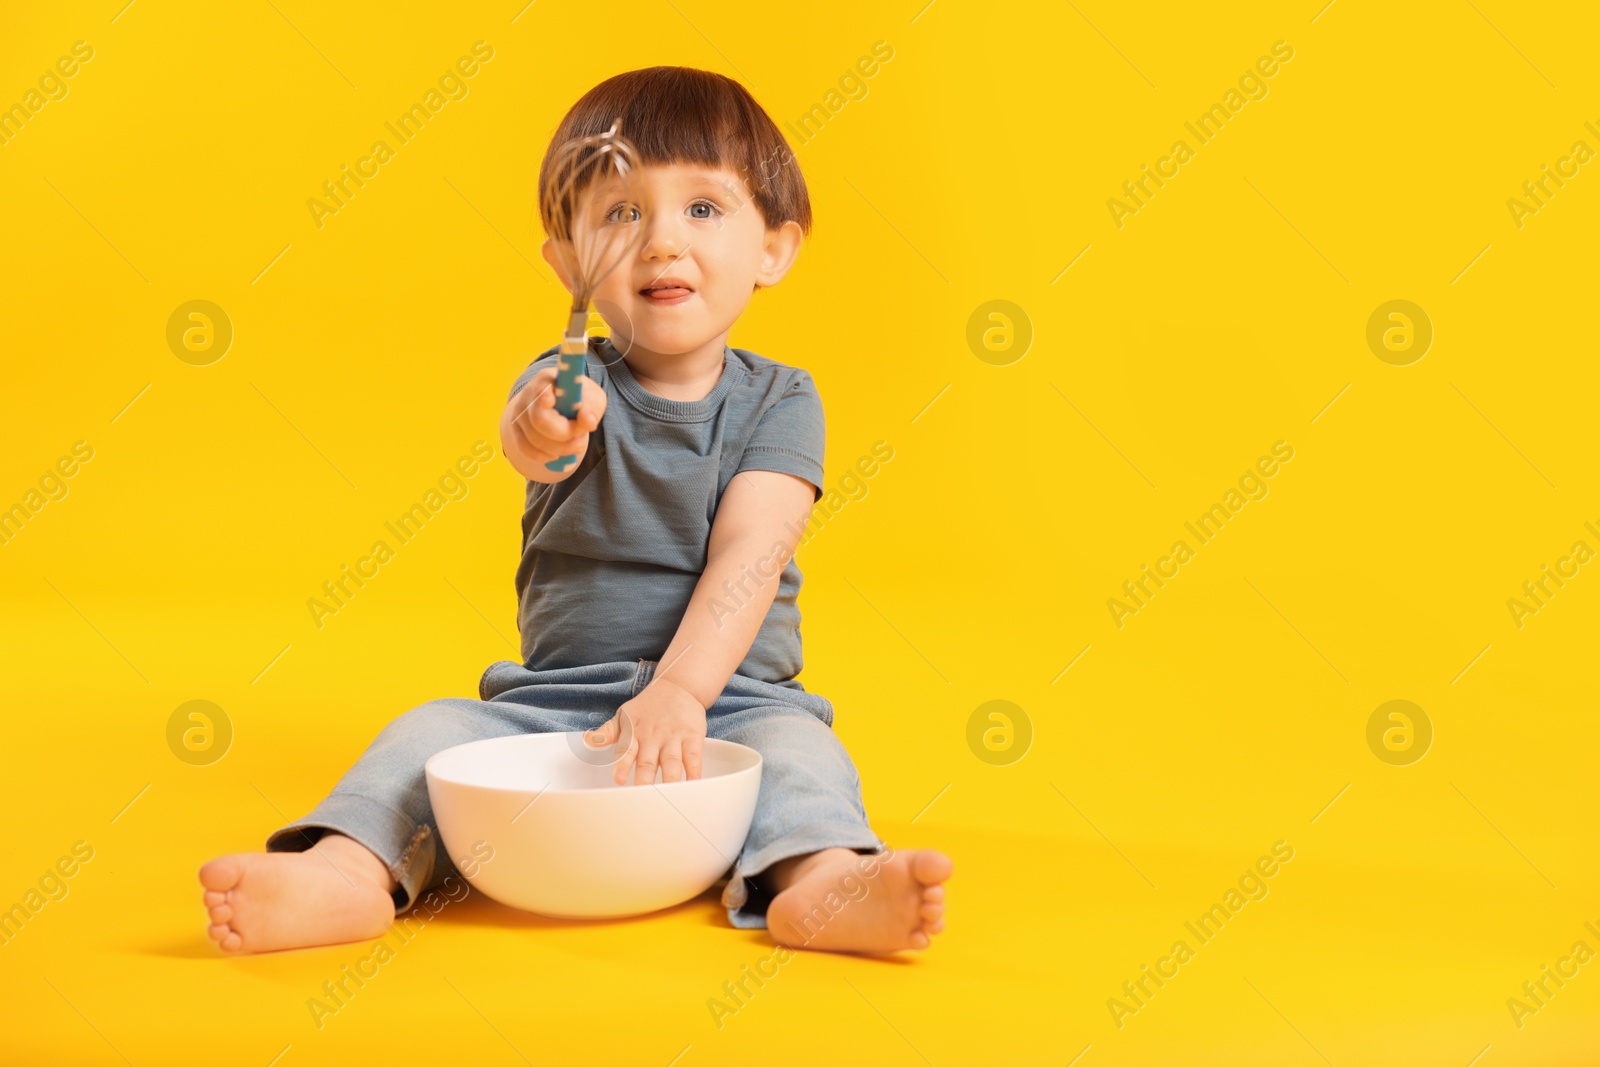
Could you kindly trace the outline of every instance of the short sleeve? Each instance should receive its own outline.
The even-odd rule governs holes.
[[[735,474],[747,470],[771,470],[795,475],[811,483],[815,489],[814,502],[823,495],[825,427],[822,401],[813,380],[807,371],[796,369],[776,401],[762,415],[743,452]]]

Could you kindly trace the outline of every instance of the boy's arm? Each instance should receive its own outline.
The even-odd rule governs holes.
[[[769,470],[745,470],[733,476],[718,505],[709,539],[707,562],[684,617],[650,685],[673,685],[689,693],[704,708],[710,709],[747,653],[776,595],[780,575],[794,551],[815,500],[816,487],[798,476]]]
[[[781,572],[792,554],[817,493],[813,484],[795,475],[767,470],[745,470],[733,476],[719,503],[710,536],[707,562],[685,614],[649,685],[623,705],[609,721],[583,736],[590,747],[615,745],[627,749],[613,760],[613,781],[623,786],[632,772],[637,783],[653,783],[659,768],[665,782],[700,778],[708,712],[745,656],[774,599]]]

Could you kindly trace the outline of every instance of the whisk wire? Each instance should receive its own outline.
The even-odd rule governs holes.
[[[553,150],[553,160],[541,208],[555,249],[571,282],[573,300],[559,349],[555,409],[566,418],[575,418],[580,400],[579,368],[587,348],[586,324],[590,301],[601,282],[632,253],[646,233],[646,208],[639,194],[640,163],[636,149],[620,132],[620,118],[603,133],[572,139]],[[613,222],[600,194],[610,195],[614,188],[622,212],[638,211],[639,219]],[[545,464],[549,469],[561,471],[577,457],[564,456]]]

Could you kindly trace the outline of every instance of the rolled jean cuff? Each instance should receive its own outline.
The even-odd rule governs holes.
[[[867,854],[881,854],[889,847],[869,829],[858,823],[821,823],[808,825],[767,844],[734,866],[720,901],[727,908],[730,923],[737,928],[762,929],[767,928],[766,911],[774,896],[754,877],[781,860],[834,847],[841,847]]]
[[[308,815],[274,832],[266,841],[267,852],[295,852],[307,850],[328,831],[337,832],[361,844],[382,861],[397,884],[392,895],[398,912],[408,906],[427,885],[434,868],[436,846],[434,834],[429,826],[417,823],[405,814],[377,800],[356,794],[335,792],[326,798]]]

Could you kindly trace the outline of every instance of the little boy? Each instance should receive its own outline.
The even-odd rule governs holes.
[[[785,946],[874,953],[926,948],[941,929],[950,858],[934,850],[889,851],[869,827],[853,762],[832,731],[833,705],[794,679],[802,665],[794,549],[823,483],[824,411],[808,373],[725,343],[756,288],[777,284],[792,266],[812,219],[806,186],[780,132],[743,86],[719,74],[682,67],[653,67],[615,76],[592,89],[564,116],[551,145],[619,127],[640,153],[642,214],[619,202],[603,216],[646,232],[593,295],[613,334],[590,344],[576,419],[554,412],[555,348],[543,354],[518,377],[499,426],[504,454],[527,482],[522,559],[516,574],[524,663],[496,662],[480,678],[479,699],[437,699],[394,719],[312,813],[269,836],[266,852],[221,856],[200,868],[210,935],[226,953],[264,951],[374,938],[426,890],[458,872],[439,844],[422,768],[431,755],[462,742],[537,731],[578,731],[598,759],[611,747],[617,786],[699,778],[704,737],[734,741],[760,751],[764,764],[755,816],[722,898],[733,926],[766,929]],[[571,290],[562,259],[547,239],[543,255]],[[546,465],[561,456],[578,457],[555,472]],[[548,153],[539,181],[542,195],[550,177]]]

